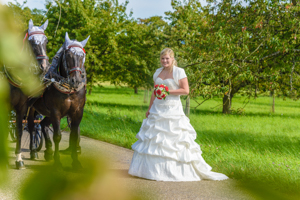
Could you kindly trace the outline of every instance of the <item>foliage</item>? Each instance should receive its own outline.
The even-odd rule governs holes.
[[[47,12],[39,10],[31,10],[19,4],[8,4],[14,15],[16,20],[23,28],[30,17],[39,22],[44,17],[49,19],[49,25],[46,31],[49,41],[49,56],[53,57],[64,41],[65,32],[69,33],[71,38],[82,40],[91,35],[90,39],[86,47],[87,54],[86,65],[89,87],[100,81],[109,81],[114,84],[126,84],[132,88],[152,86],[152,74],[159,65],[158,53],[165,46],[172,47],[175,51],[180,65],[186,69],[189,78],[191,90],[191,97],[201,96],[205,99],[223,96],[223,113],[229,113],[233,96],[241,92],[249,96],[256,95],[261,92],[270,91],[278,95],[298,98],[299,76],[299,66],[297,56],[299,52],[299,24],[297,18],[299,14],[299,6],[296,2],[282,1],[253,0],[242,3],[234,0],[217,1],[213,0],[209,1],[208,5],[203,7],[198,0],[172,1],[173,11],[166,13],[169,24],[160,17],[151,17],[147,19],[134,19],[126,13],[128,1],[122,4],[112,0],[86,0],[82,1],[72,0],[57,0],[56,3],[47,0],[46,6]]]
[[[299,5],[290,4],[290,1],[274,1],[258,0],[242,2],[232,0],[216,1],[209,1],[212,2],[203,8],[197,0],[183,1],[184,2],[173,0],[172,5],[175,11],[168,13],[168,18],[171,22],[171,28],[170,35],[173,46],[179,50],[179,58],[185,63],[190,76],[191,86],[192,92],[191,96],[195,97],[200,95],[206,98],[223,95],[223,112],[226,113],[230,112],[231,100],[233,96],[243,88],[248,90],[248,95],[253,95],[254,88],[261,90],[280,90],[281,94],[286,96],[291,95],[298,96],[297,90],[292,90],[291,85],[297,89],[299,84],[297,57],[299,51],[299,23],[297,19],[299,11]]]
[[[26,54],[25,52],[21,52],[22,46],[22,39],[19,34],[24,31],[19,29],[19,25],[15,24],[14,18],[9,9],[5,6],[0,5],[0,111],[1,109],[0,116],[0,185],[4,179],[6,175],[7,163],[7,146],[8,124],[9,98],[9,86],[6,78],[3,72],[3,65],[5,65],[7,69],[11,74],[12,76],[20,78],[22,81],[23,85],[21,88],[24,93],[28,94],[32,92],[34,93],[39,90],[38,86],[40,86],[38,78],[33,76],[30,71],[30,67],[32,62],[30,55]],[[23,66],[29,66],[26,68]]]
[[[35,173],[23,183],[22,188],[21,199],[28,200],[38,200],[42,199],[46,200],[69,199],[79,199],[92,200],[101,198],[102,199],[136,200],[143,199],[129,190],[127,190],[125,185],[118,181],[116,175],[110,171],[106,158],[98,154],[97,157],[93,157],[85,158],[85,163],[87,163],[86,169],[81,173],[64,172],[60,173],[53,171],[51,167],[41,167],[37,173]],[[66,159],[61,159],[64,161],[69,161]]]
[[[85,65],[88,77],[88,84],[92,86],[95,81],[104,79],[107,77],[105,70],[110,67],[111,60],[113,59],[117,49],[116,36],[122,30],[126,24],[126,21],[128,17],[125,12],[127,3],[119,5],[117,1],[105,0],[106,1],[87,0],[83,1],[71,0],[61,1],[57,4],[53,6],[50,1],[46,6],[49,10],[47,17],[50,20],[49,25],[49,31],[53,33],[49,38],[50,44],[49,42],[50,57],[54,56],[56,52],[61,46],[64,40],[65,31],[69,33],[71,39],[75,39],[79,41],[83,40],[90,34],[91,38],[85,48],[87,53]],[[52,36],[55,31],[56,35]]]
[[[91,38],[85,48],[87,53],[85,66],[87,71],[88,81],[89,87],[100,81],[109,81],[114,84],[126,84],[134,88],[141,87],[152,87],[152,74],[158,66],[158,54],[164,41],[164,29],[168,24],[159,17],[152,17],[148,19],[141,19],[135,20],[125,12],[128,2],[119,5],[118,1],[108,0],[99,1],[93,0],[86,0],[82,1],[72,0],[58,1],[47,1],[46,6],[47,12],[39,10],[31,10],[19,4],[9,4],[10,9],[12,10],[17,20],[22,26],[31,18],[35,21],[39,21],[44,13],[49,20],[49,24],[46,31],[49,42],[48,46],[49,58],[53,57],[64,42],[64,38],[65,32],[69,32],[70,38],[81,41],[91,34]]]
[[[145,19],[131,20],[124,30],[119,33],[117,39],[119,48],[114,61],[118,61],[113,63],[111,68],[106,73],[111,81],[111,82],[115,84],[126,83],[130,86],[135,88],[140,87],[144,87],[146,88],[153,87],[153,81],[152,77],[155,70],[159,67],[158,62],[159,64],[159,52],[165,40],[165,36],[164,31],[165,27],[167,27],[167,23],[160,18],[162,17],[150,17],[152,18]]]
[[[34,9],[32,10],[24,5],[26,5],[26,4],[26,0],[22,5],[16,1],[15,4],[9,2],[7,7],[10,11],[13,17],[13,20],[15,24],[19,29],[24,31],[28,29],[28,22],[31,18],[32,19],[35,25],[42,25],[42,24],[44,17],[44,11],[38,9]]]

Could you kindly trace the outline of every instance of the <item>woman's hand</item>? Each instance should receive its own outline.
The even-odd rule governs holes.
[[[149,109],[146,113],[146,118],[148,118],[149,114],[150,114]]]

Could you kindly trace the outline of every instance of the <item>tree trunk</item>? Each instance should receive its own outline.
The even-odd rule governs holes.
[[[88,94],[91,95],[92,91],[92,88],[89,88]]]
[[[223,102],[223,111],[221,111],[225,114],[230,114],[231,110],[231,106],[233,94],[230,94],[230,98],[229,99],[229,95],[225,94],[224,93]]]
[[[256,100],[257,96],[257,91],[258,87],[256,83],[255,85],[255,95],[254,97]]]
[[[136,86],[134,86],[134,93],[137,94],[138,94],[138,87]]]
[[[270,93],[270,95],[272,98],[272,103],[271,112],[274,113],[275,113],[275,92],[273,89]]]
[[[189,117],[190,111],[190,97],[188,96],[186,100],[185,114],[188,118]]]
[[[147,89],[145,90],[144,91],[144,103],[147,103],[149,98],[149,90]]]

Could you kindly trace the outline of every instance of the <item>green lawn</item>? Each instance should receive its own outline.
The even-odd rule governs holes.
[[[270,114],[272,98],[267,97],[258,97],[260,98],[250,100],[246,107],[244,115],[223,115],[221,112],[221,99],[214,99],[206,102],[195,110],[191,108],[190,120],[198,135],[196,142],[200,144],[203,152],[204,159],[212,166],[214,171],[220,172],[227,175],[231,178],[243,181],[257,181],[269,184],[280,191],[289,192],[293,192],[300,191],[300,102],[288,99],[285,101],[277,98],[275,104],[275,114]],[[94,88],[93,93],[87,96],[87,100],[83,119],[81,125],[81,134],[86,136],[104,141],[128,148],[137,140],[135,136],[139,130],[143,119],[148,108],[148,103],[144,103],[144,93],[141,89],[138,95],[134,94],[132,89],[124,87],[120,88],[116,88],[112,86]],[[245,97],[235,97],[233,100],[233,108],[237,109],[244,106]],[[195,102],[191,100],[191,106],[196,107]]]

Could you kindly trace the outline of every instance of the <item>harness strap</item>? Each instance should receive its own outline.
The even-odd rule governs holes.
[[[30,109],[31,109],[31,106],[28,106],[28,108],[26,116],[25,121],[27,121]],[[22,130],[23,132],[26,125],[25,122],[23,126],[22,124]]]
[[[3,66],[4,72],[5,74],[8,79],[9,83],[15,87],[20,88],[22,85],[22,83],[17,82],[14,78],[13,80],[13,76],[12,78],[11,76],[7,70],[5,66],[6,65]]]
[[[23,40],[23,45],[21,51],[23,51],[25,43],[25,41],[28,37],[28,31],[25,35],[24,39]]]
[[[79,46],[70,46],[67,48],[71,49],[69,48],[76,47],[80,48],[84,51],[85,55],[86,53],[85,49]]]
[[[46,34],[40,31],[35,31],[31,33],[30,32],[29,37],[32,35],[36,34],[40,34],[44,35]]]
[[[45,55],[40,55],[36,56],[36,59],[39,60],[45,60],[43,59],[48,60],[49,60],[49,57]]]
[[[79,71],[82,75],[82,71],[81,68],[77,67],[74,67],[70,70],[69,75],[73,72],[76,71]]]

